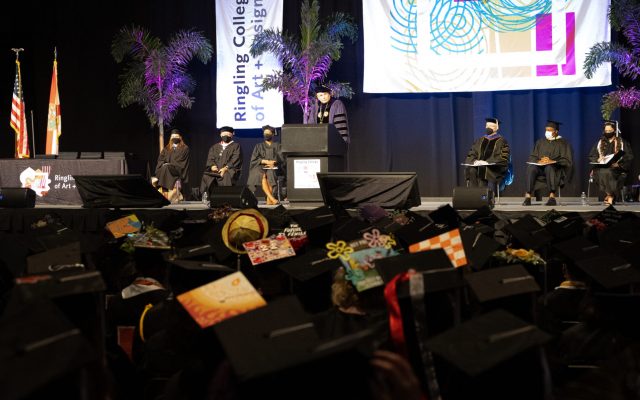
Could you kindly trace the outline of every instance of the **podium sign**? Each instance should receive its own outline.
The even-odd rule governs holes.
[[[281,130],[281,149],[287,160],[287,196],[290,201],[322,201],[322,195],[316,174],[328,172],[343,172],[345,164],[346,144],[332,124],[284,124]]]

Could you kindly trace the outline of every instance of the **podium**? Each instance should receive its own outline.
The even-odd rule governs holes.
[[[333,124],[284,124],[281,130],[281,145],[282,153],[286,156],[287,170],[287,196],[290,201],[323,201],[322,195],[316,173],[337,172],[343,172],[345,168],[345,161],[347,146]]]

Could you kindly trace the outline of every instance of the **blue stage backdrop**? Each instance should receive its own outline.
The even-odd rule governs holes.
[[[570,140],[574,148],[576,165],[572,181],[562,195],[577,195],[586,188],[588,168],[586,155],[602,131],[600,112],[600,97],[612,87],[484,92],[468,92],[425,94],[381,94],[363,93],[364,52],[362,0],[321,0],[321,14],[325,16],[336,11],[347,12],[353,16],[361,31],[355,44],[346,43],[341,59],[331,68],[330,79],[351,82],[357,95],[346,101],[352,134],[350,161],[352,171],[417,171],[422,196],[451,196],[453,186],[463,184],[463,169],[459,166],[474,139],[483,133],[485,116],[494,116],[502,119],[501,132],[511,144],[516,179],[504,195],[523,196],[525,162],[534,142],[544,134],[544,124],[547,118],[563,122],[561,134]],[[36,153],[44,152],[47,108],[54,44],[58,49],[60,97],[64,124],[60,144],[60,151],[131,151],[155,164],[158,150],[155,133],[150,128],[143,111],[137,105],[122,110],[117,104],[119,68],[110,56],[110,42],[117,29],[126,24],[135,23],[146,27],[165,40],[179,29],[194,28],[202,31],[215,42],[215,0],[144,0],[132,3],[122,0],[95,4],[100,10],[65,3],[41,5],[32,0],[8,3],[5,15],[28,15],[29,18],[15,19],[1,26],[0,48],[24,47],[26,51],[21,54],[22,70],[27,110],[34,109]],[[196,63],[189,67],[197,83],[192,110],[181,110],[173,124],[184,132],[192,149],[191,182],[199,183],[209,147],[219,139],[216,130],[216,76],[215,59],[207,66]],[[13,157],[13,134],[8,123],[15,64],[13,53],[7,50],[0,67],[0,105],[6,105],[5,129],[0,129],[0,157]],[[623,134],[640,153],[640,112],[622,112],[621,125]],[[300,5],[299,0],[284,0],[283,26],[286,31],[298,32]],[[238,135],[243,147],[247,167],[252,147],[257,141],[255,131],[240,131]],[[290,123],[300,123],[303,117],[297,107],[286,104],[284,121]],[[633,177],[640,173],[640,157],[636,157]],[[376,62],[386,63],[381,56]]]

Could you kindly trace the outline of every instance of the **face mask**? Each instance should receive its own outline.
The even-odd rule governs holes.
[[[182,139],[177,138],[173,138],[172,140],[171,138],[171,142],[174,144],[179,144],[181,140]]]
[[[614,135],[615,137],[615,132],[606,132],[605,130],[604,135],[607,139],[611,139]]]
[[[263,135],[265,140],[267,141],[271,141],[273,137],[273,134],[265,134]]]
[[[221,136],[222,141],[226,143],[230,142],[231,140],[231,136]]]
[[[549,131],[545,131],[545,136],[548,140],[552,140],[554,139],[553,132]]]

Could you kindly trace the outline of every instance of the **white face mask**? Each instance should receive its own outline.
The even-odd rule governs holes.
[[[553,132],[549,131],[545,131],[545,137],[549,140],[554,140]]]

